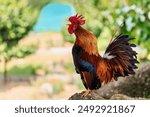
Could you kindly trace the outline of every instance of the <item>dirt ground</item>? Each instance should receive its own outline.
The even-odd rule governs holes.
[[[54,100],[58,100],[67,99],[76,92],[80,91],[77,87],[73,85],[67,84],[64,86],[64,91],[60,93],[56,94],[54,94],[50,96],[46,93],[43,92],[40,88],[36,87],[30,85],[30,83],[24,81],[18,82],[14,82],[13,81],[9,82],[9,83],[5,85],[1,82],[0,89],[0,100],[49,100],[53,99]]]
[[[50,70],[54,72],[51,73],[58,74],[60,71],[64,73],[62,73],[65,77],[66,79],[66,72],[63,72],[67,69],[64,69],[62,64],[68,63],[72,63],[73,64],[71,52],[72,44],[67,43],[63,41],[63,38],[61,33],[55,32],[51,32],[35,33],[31,32],[28,36],[23,39],[19,44],[23,46],[32,44],[38,46],[36,52],[31,55],[21,59],[13,59],[9,62],[8,67],[9,68],[10,68],[16,65],[29,64],[41,64],[45,66]],[[13,79],[8,83],[5,86],[2,82],[2,79],[0,79],[0,99],[5,99],[19,100],[17,99],[24,100],[29,100],[27,99],[36,100],[41,100],[60,99],[67,99],[73,94],[79,91],[80,92],[81,90],[76,86],[68,83],[64,83],[64,91],[63,91],[59,93],[50,95],[42,91],[40,87],[36,87],[30,84],[32,83],[25,81],[16,81]],[[53,74],[50,74],[52,79]],[[1,70],[2,68],[2,67],[3,63],[1,66]],[[18,77],[17,75],[14,77]],[[41,77],[46,77],[44,76],[43,76]],[[55,69],[54,67],[55,64]],[[61,69],[63,68],[64,70]]]

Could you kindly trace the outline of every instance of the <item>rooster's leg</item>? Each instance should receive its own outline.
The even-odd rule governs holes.
[[[85,97],[86,96],[93,91],[90,89],[87,90],[82,92],[83,94],[82,93],[81,97]]]

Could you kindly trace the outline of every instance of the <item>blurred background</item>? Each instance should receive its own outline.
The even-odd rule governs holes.
[[[0,99],[68,99],[71,95],[84,89],[80,79],[80,76],[75,73],[74,67],[72,59],[71,50],[75,38],[73,35],[69,35],[67,31],[67,19],[68,17],[77,13],[82,14],[86,20],[85,28],[93,32],[98,39],[98,47],[101,55],[107,46],[110,39],[116,35],[121,33],[130,35],[135,37],[134,43],[138,45],[135,49],[138,53],[138,58],[141,64],[150,60],[150,0],[112,0],[110,3],[110,0],[40,0],[0,0]]]

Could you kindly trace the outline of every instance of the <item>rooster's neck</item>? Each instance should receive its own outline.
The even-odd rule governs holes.
[[[99,56],[97,45],[97,40],[95,36],[89,31],[85,29],[80,26],[79,25],[75,32],[76,37],[76,41],[75,44],[79,45],[81,47],[85,50],[85,52],[89,53],[90,55],[94,55]]]

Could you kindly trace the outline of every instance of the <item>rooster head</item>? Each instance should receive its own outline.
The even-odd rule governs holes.
[[[81,25],[85,24],[85,20],[82,18],[85,18],[81,15],[78,16],[78,14],[74,15],[76,16],[72,16],[69,18],[69,22],[71,22],[71,24],[68,24],[68,32],[71,34],[73,34],[79,25]]]

